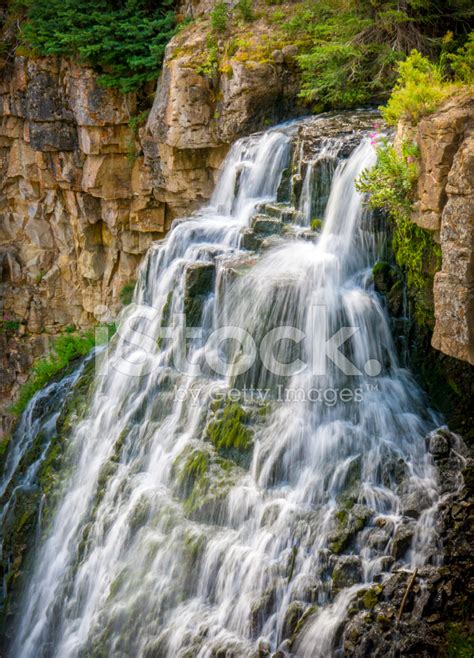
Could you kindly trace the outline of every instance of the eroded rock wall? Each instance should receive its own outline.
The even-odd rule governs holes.
[[[432,338],[432,346],[450,356],[474,364],[474,97],[469,93],[450,100],[437,112],[421,121],[416,135],[421,157],[421,173],[418,184],[418,201],[413,220],[422,227],[434,231],[439,240],[442,254],[442,266],[434,280],[434,302],[435,326]]]
[[[142,111],[135,94],[124,95],[101,86],[93,69],[61,58],[16,58],[11,66],[1,71],[0,90],[0,434],[8,429],[6,410],[19,385],[26,379],[32,361],[48,350],[49,337],[69,326],[86,327],[113,319],[120,308],[119,290],[135,278],[140,261],[152,242],[165,236],[173,218],[187,214],[211,197],[219,168],[232,142],[238,137],[296,113],[298,85],[294,49],[278,50],[263,62],[247,53],[226,58],[225,68],[201,68],[209,54],[209,19],[205,17],[186,27],[169,44],[147,124],[136,127]],[[251,26],[254,33],[270,40],[272,27],[262,18]],[[203,12],[205,3],[198,3],[191,9],[194,16]]]
[[[150,170],[140,154],[134,131],[127,125],[137,106],[134,95],[124,96],[100,87],[92,70],[58,58],[27,59],[17,56],[12,67],[2,71],[0,86],[1,131],[0,136],[0,307],[2,324],[1,395],[4,408],[16,387],[25,377],[32,360],[47,349],[48,337],[69,325],[83,327],[109,320],[119,309],[118,294],[123,285],[134,277],[141,258],[153,240],[162,237],[169,225],[165,204],[156,198]]]

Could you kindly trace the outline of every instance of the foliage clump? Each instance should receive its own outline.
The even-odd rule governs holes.
[[[65,332],[64,334],[57,336],[54,340],[49,356],[38,360],[32,365],[30,377],[20,390],[17,401],[13,404],[10,410],[14,415],[19,415],[24,411],[29,401],[35,393],[46,385],[75,359],[82,357],[88,354],[96,344],[96,338],[93,331],[87,331],[85,332]]]
[[[417,50],[413,50],[406,60],[398,63],[397,68],[399,76],[388,101],[385,107],[381,108],[383,117],[388,124],[394,125],[400,120],[405,120],[415,125],[422,117],[435,111],[440,104],[459,88],[456,84],[444,81],[440,66],[431,62],[420,54]]]
[[[221,33],[225,32],[227,28],[228,22],[228,10],[226,4],[221,0],[217,2],[210,14],[211,27],[214,32]]]
[[[252,4],[252,0],[239,0],[235,6],[235,10],[237,14],[242,20],[246,22],[250,22],[255,19],[255,15],[253,11]]]
[[[363,172],[356,183],[357,189],[361,192],[368,194],[368,204],[373,209],[383,211],[392,219],[392,245],[396,263],[405,272],[408,286],[414,295],[418,297],[417,318],[422,325],[428,321],[429,312],[423,299],[430,275],[430,265],[438,270],[441,255],[439,246],[434,241],[431,233],[417,226],[411,219],[415,193],[415,187],[418,176],[418,148],[412,143],[404,141],[399,150],[385,141],[377,149],[377,161],[374,167]]]
[[[447,49],[446,32],[449,36],[449,48],[454,49],[463,46],[472,14],[463,0],[453,0],[443,8],[442,17],[437,3],[428,1],[407,0],[400,2],[385,0],[376,3],[366,0],[360,2],[340,0],[322,0],[318,2],[311,2],[287,21],[285,27],[294,38],[306,38],[310,42],[302,50],[298,58],[302,73],[302,85],[301,96],[317,110],[353,107],[382,100],[387,96],[395,81],[398,65],[414,49],[435,60]],[[463,58],[473,57],[468,43]],[[457,67],[453,60],[452,71]],[[457,65],[458,71],[465,67]]]
[[[157,80],[166,45],[176,31],[176,14],[172,8],[173,0],[161,0],[155,3],[142,0],[21,0],[27,17],[21,29],[21,40],[25,49],[42,56],[56,55],[75,58],[94,67],[101,73],[99,80],[104,86],[117,88],[124,93],[134,91],[149,80]]]

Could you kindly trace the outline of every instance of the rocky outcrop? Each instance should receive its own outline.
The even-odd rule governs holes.
[[[434,277],[434,301],[435,325],[431,344],[437,349],[450,356],[474,364],[474,261],[473,257],[474,241],[474,99],[470,93],[448,101],[437,113],[424,119],[419,124],[416,137],[421,157],[421,171],[418,186],[418,200],[413,220],[421,227],[435,232],[439,238],[442,254],[442,268]]]
[[[297,96],[299,89],[298,71],[295,58],[298,49],[290,45],[264,53],[252,47],[252,43],[271,39],[273,29],[264,18],[251,23],[252,42],[243,39],[237,27],[224,37],[218,37],[212,33],[208,22],[201,19],[178,34],[168,45],[162,74],[158,84],[154,102],[141,140],[146,160],[153,164],[161,187],[160,198],[172,206],[177,214],[209,197],[215,184],[216,173],[231,143],[241,136],[288,118],[298,112]],[[192,16],[202,9],[200,4],[187,7]]]
[[[134,95],[124,96],[100,87],[92,70],[58,58],[29,59],[17,57],[12,68],[4,71],[0,85],[1,134],[0,141],[0,301],[2,342],[5,348],[0,362],[2,386],[0,393],[4,404],[25,377],[32,360],[47,349],[48,335],[56,333],[68,325],[83,327],[111,319],[120,307],[119,292],[124,284],[134,278],[141,258],[153,240],[163,236],[169,225],[165,204],[156,198],[150,170],[144,160],[129,120],[137,109]]]

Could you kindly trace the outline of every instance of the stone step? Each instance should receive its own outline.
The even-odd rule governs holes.
[[[299,211],[288,203],[269,203],[261,205],[260,212],[269,216],[277,218],[285,223],[294,224],[301,224],[304,219],[304,215]]]
[[[253,217],[251,221],[251,227],[255,233],[263,235],[270,235],[282,233],[283,228],[282,220],[262,214],[258,214]]]

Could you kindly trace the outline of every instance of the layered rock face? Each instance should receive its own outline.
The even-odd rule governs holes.
[[[452,357],[474,364],[474,264],[473,260],[474,238],[474,97],[466,95],[449,101],[435,114],[422,120],[418,126],[417,139],[421,156],[421,173],[418,184],[418,201],[414,219],[417,224],[438,234],[442,253],[442,268],[434,277],[434,309],[436,322],[432,339],[433,347]]]
[[[92,70],[67,61],[54,58],[28,59],[17,57],[11,70],[5,71],[1,81],[0,204],[0,252],[3,360],[2,365],[2,395],[8,394],[30,364],[47,347],[47,336],[71,324],[82,327],[110,319],[119,308],[118,293],[124,284],[134,277],[141,258],[153,240],[163,236],[169,224],[164,203],[156,198],[150,170],[141,155],[135,156],[138,149],[134,133],[128,124],[137,104],[133,95],[124,96],[100,87]]]
[[[141,114],[135,94],[124,95],[100,86],[94,70],[60,58],[28,58],[17,56],[11,68],[3,71],[0,86],[0,272],[1,352],[0,417],[19,384],[25,379],[32,360],[47,351],[48,337],[70,325],[85,327],[113,319],[120,307],[119,293],[125,283],[135,279],[140,260],[152,242],[164,236],[174,217],[188,214],[211,196],[220,165],[235,138],[295,113],[298,88],[293,50],[276,50],[270,61],[260,62],[236,56],[228,60],[226,71],[204,71],[200,66],[207,56],[209,25],[198,21],[176,36],[169,45],[147,125],[136,129],[136,118]],[[266,34],[270,28],[261,21],[252,28]],[[185,10],[195,14],[203,9],[196,5]]]

